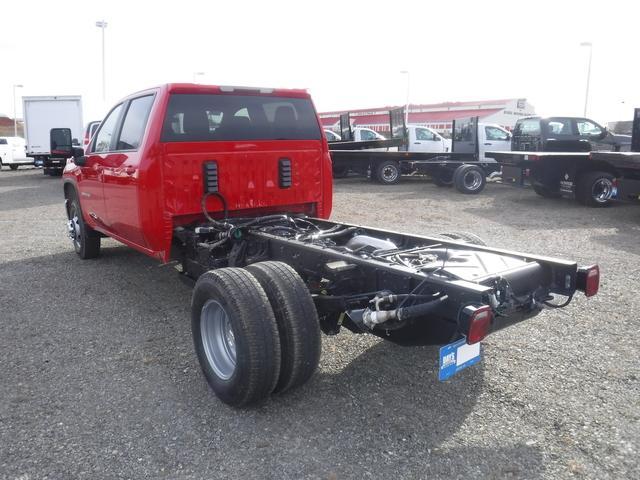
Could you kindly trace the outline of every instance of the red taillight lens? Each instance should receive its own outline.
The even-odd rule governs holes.
[[[484,339],[488,335],[493,317],[493,313],[490,306],[483,306],[475,309],[469,318],[469,327],[467,337],[467,344],[474,344]],[[474,307],[466,307],[470,309]]]
[[[599,268],[597,264],[589,267],[580,267],[577,272],[576,287],[584,292],[587,297],[593,296],[597,294],[599,289]]]

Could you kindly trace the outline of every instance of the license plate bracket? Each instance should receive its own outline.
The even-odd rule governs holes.
[[[466,337],[440,348],[439,355],[439,380],[444,381],[466,368],[480,362],[481,358],[481,346],[480,342],[470,345],[466,344]]]

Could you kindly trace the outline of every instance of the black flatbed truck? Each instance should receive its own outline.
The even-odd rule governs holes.
[[[538,195],[549,198],[568,196],[587,206],[596,207],[603,207],[615,200],[638,200],[640,196],[640,109],[635,109],[632,152],[597,151],[587,152],[547,152],[537,151],[487,152],[486,156],[493,158],[502,166],[502,183],[521,187],[530,184]]]
[[[399,182],[402,175],[423,174],[431,176],[437,186],[453,186],[463,194],[478,194],[485,188],[487,176],[499,170],[499,165],[493,160],[479,162],[478,145],[478,116],[453,121],[452,152],[409,152],[403,109],[389,110],[389,115],[391,138],[387,140],[361,141],[353,141],[349,113],[340,116],[340,131],[343,141],[328,142],[333,165],[334,178],[341,178],[352,172],[367,176],[372,180],[384,185],[392,185]],[[398,150],[388,150],[394,147]]]

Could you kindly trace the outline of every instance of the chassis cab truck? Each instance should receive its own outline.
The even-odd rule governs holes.
[[[171,84],[133,94],[112,107],[85,151],[72,147],[70,129],[53,129],[50,136],[58,155],[72,156],[65,169],[63,182],[69,236],[78,255],[84,260],[99,256],[101,237],[108,236],[162,262],[174,261],[181,274],[195,282],[191,305],[191,324],[195,350],[206,381],[222,401],[238,407],[265,400],[271,393],[282,393],[305,383],[317,368],[321,349],[320,333],[335,334],[343,327],[357,334],[369,333],[401,345],[447,344],[441,352],[440,375],[441,380],[480,359],[480,343],[488,333],[537,315],[545,306],[564,307],[578,290],[591,297],[598,290],[599,267],[579,267],[575,262],[490,248],[471,234],[413,235],[328,220],[332,205],[332,182],[329,149],[311,99],[305,91]]]

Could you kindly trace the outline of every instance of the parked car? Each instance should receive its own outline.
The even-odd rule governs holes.
[[[17,170],[20,165],[33,165],[33,159],[27,157],[25,150],[25,140],[20,137],[0,137],[0,170],[4,165],[9,166],[11,170]]]
[[[631,136],[614,134],[591,119],[580,117],[552,117],[544,118],[535,116],[522,118],[517,121],[513,131],[511,150],[516,151],[578,152],[583,152],[603,150],[610,151],[630,151],[631,143]]]

